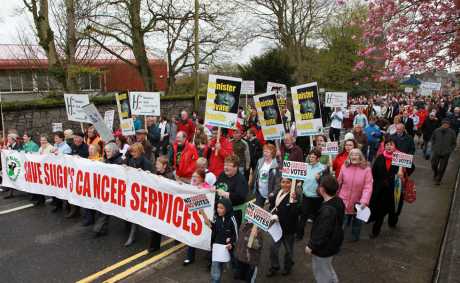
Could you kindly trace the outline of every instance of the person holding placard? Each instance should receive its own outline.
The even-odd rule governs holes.
[[[373,185],[372,194],[370,203],[371,215],[371,221],[375,221],[372,230],[370,237],[373,238],[377,237],[380,233],[385,216],[388,214],[388,224],[390,228],[395,228],[403,205],[403,198],[401,194],[395,194],[396,180],[404,178],[404,172],[402,167],[392,165],[393,153],[397,151],[395,141],[390,138],[386,138],[384,141],[384,150],[382,154],[377,157],[372,167]],[[400,178],[396,178],[397,175]]]
[[[333,162],[333,166],[332,167],[336,177],[337,179],[338,177],[343,164],[348,158],[349,153],[353,148],[357,148],[358,146],[356,142],[353,137],[353,134],[349,133],[345,135],[345,139],[342,151],[337,155]],[[351,136],[347,137],[348,134],[352,135]]]
[[[48,141],[48,136],[43,134],[43,135],[40,136],[40,147],[38,151],[39,154],[51,154],[53,151],[53,147]],[[34,206],[38,206],[44,204],[45,202],[45,196],[43,195],[38,194],[34,194],[32,198],[33,203],[34,201]]]
[[[291,185],[293,180],[286,178],[282,178],[281,181],[280,186],[276,193],[269,198],[270,202],[270,210],[272,214],[276,215],[275,220],[281,225],[282,233],[282,237],[279,241],[275,242],[272,241],[270,248],[270,268],[267,276],[270,277],[274,276],[280,269],[279,256],[279,251],[282,244],[285,250],[284,261],[284,267],[282,275],[288,275],[291,271],[293,264],[294,266],[293,255],[293,249],[297,224],[298,211],[297,206],[297,196],[295,191],[291,192]]]
[[[230,254],[232,251],[238,237],[238,228],[236,220],[233,214],[232,204],[229,199],[225,198],[217,200],[216,209],[216,214],[212,223],[202,209],[200,213],[204,219],[206,225],[212,229],[211,245],[213,250],[219,249],[220,252],[214,251],[211,266],[211,283],[220,283],[223,269],[226,262],[230,262]],[[225,262],[223,258],[227,258]]]
[[[356,218],[355,204],[359,204],[363,208],[368,207],[372,193],[373,179],[371,170],[361,150],[357,149],[352,149],[340,172],[338,179],[339,188],[338,195],[342,200],[345,206],[345,216],[344,227],[352,225],[352,240],[357,242],[360,238],[360,234],[362,221]]]
[[[415,154],[415,144],[412,136],[408,135],[405,128],[404,124],[400,123],[396,125],[396,133],[390,136],[391,139],[394,140],[397,149],[402,152],[407,154],[411,154],[411,155]]]
[[[312,149],[308,155],[307,174],[302,186],[303,195],[301,207],[301,213],[297,231],[297,240],[303,239],[305,225],[308,219],[314,220],[317,214],[322,202],[322,198],[318,195],[317,190],[319,183],[320,177],[327,171],[327,167],[319,162],[321,155],[321,151],[317,149]]]
[[[275,192],[279,185],[280,172],[278,168],[278,163],[275,158],[276,152],[276,147],[272,144],[265,144],[263,148],[263,157],[258,160],[256,169],[254,172],[254,189],[256,197],[255,204],[261,207],[265,205],[266,200],[274,196]]]

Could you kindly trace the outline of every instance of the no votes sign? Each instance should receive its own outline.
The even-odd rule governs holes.
[[[204,191],[190,185],[179,183],[147,172],[124,166],[107,164],[96,161],[64,155],[50,155],[28,154],[21,152],[5,150],[1,153],[2,165],[3,186],[31,193],[52,196],[69,201],[69,203],[90,209],[94,209],[106,214],[115,216],[178,240],[190,246],[210,251],[211,231],[204,222],[199,212],[189,210],[186,200],[199,198],[199,202],[196,206],[201,205],[209,218],[213,219],[213,212],[215,193]]]

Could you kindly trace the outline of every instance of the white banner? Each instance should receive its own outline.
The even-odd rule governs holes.
[[[108,128],[104,120],[97,109],[93,103],[92,103],[82,107],[83,110],[87,115],[89,119],[91,124],[93,124],[99,134],[101,138],[104,142],[115,141],[115,139],[112,133],[112,130]]]
[[[160,116],[160,92],[129,92],[129,98],[130,104],[131,114],[135,115],[154,116]]]
[[[348,104],[347,97],[347,92],[326,92],[325,95],[325,106],[328,107],[341,107],[346,108]]]
[[[411,87],[405,87],[405,93],[412,93],[413,92],[413,88]]]
[[[255,82],[253,81],[242,81],[241,88],[241,94],[251,95],[255,94]]]
[[[86,114],[83,110],[82,107],[88,104],[89,104],[89,99],[88,95],[74,94],[64,94],[65,105],[68,118],[69,121],[72,121],[86,123],[90,123],[90,122]]]
[[[275,94],[263,94],[254,96],[255,105],[265,140],[279,140],[284,138],[285,132],[279,108],[277,99]]]
[[[63,124],[61,123],[52,123],[52,133],[53,133],[61,131],[62,133],[63,129]]]
[[[130,167],[109,164],[66,155],[50,155],[28,154],[22,152],[3,150],[2,155],[2,164],[3,186],[31,193],[52,196],[69,201],[69,203],[90,209],[94,209],[106,214],[111,215],[142,226],[166,236],[176,239],[190,246],[210,251],[211,230],[204,222],[198,211],[190,212],[185,204],[184,199],[195,196],[205,194],[211,205],[203,210],[211,220],[213,217],[215,193],[186,184],[177,182],[169,179]]]
[[[110,130],[113,130],[114,118],[115,110],[107,110],[104,115],[104,120],[107,126]]]
[[[235,129],[237,120],[237,116],[242,80],[241,78],[236,78],[209,74],[208,89],[205,114],[205,125],[226,128]]]

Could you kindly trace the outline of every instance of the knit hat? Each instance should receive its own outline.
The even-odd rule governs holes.
[[[354,136],[353,133],[349,132],[350,133],[346,133],[344,137],[344,140],[354,140]]]

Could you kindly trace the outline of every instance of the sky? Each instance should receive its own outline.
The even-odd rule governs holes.
[[[30,29],[31,20],[26,12],[18,12],[23,6],[23,0],[1,0],[0,19],[0,44],[15,44],[20,43],[18,36],[18,31]],[[232,63],[244,64],[248,62],[251,57],[259,55],[264,51],[266,43],[256,40],[248,45],[239,52],[234,52],[232,59]]]

